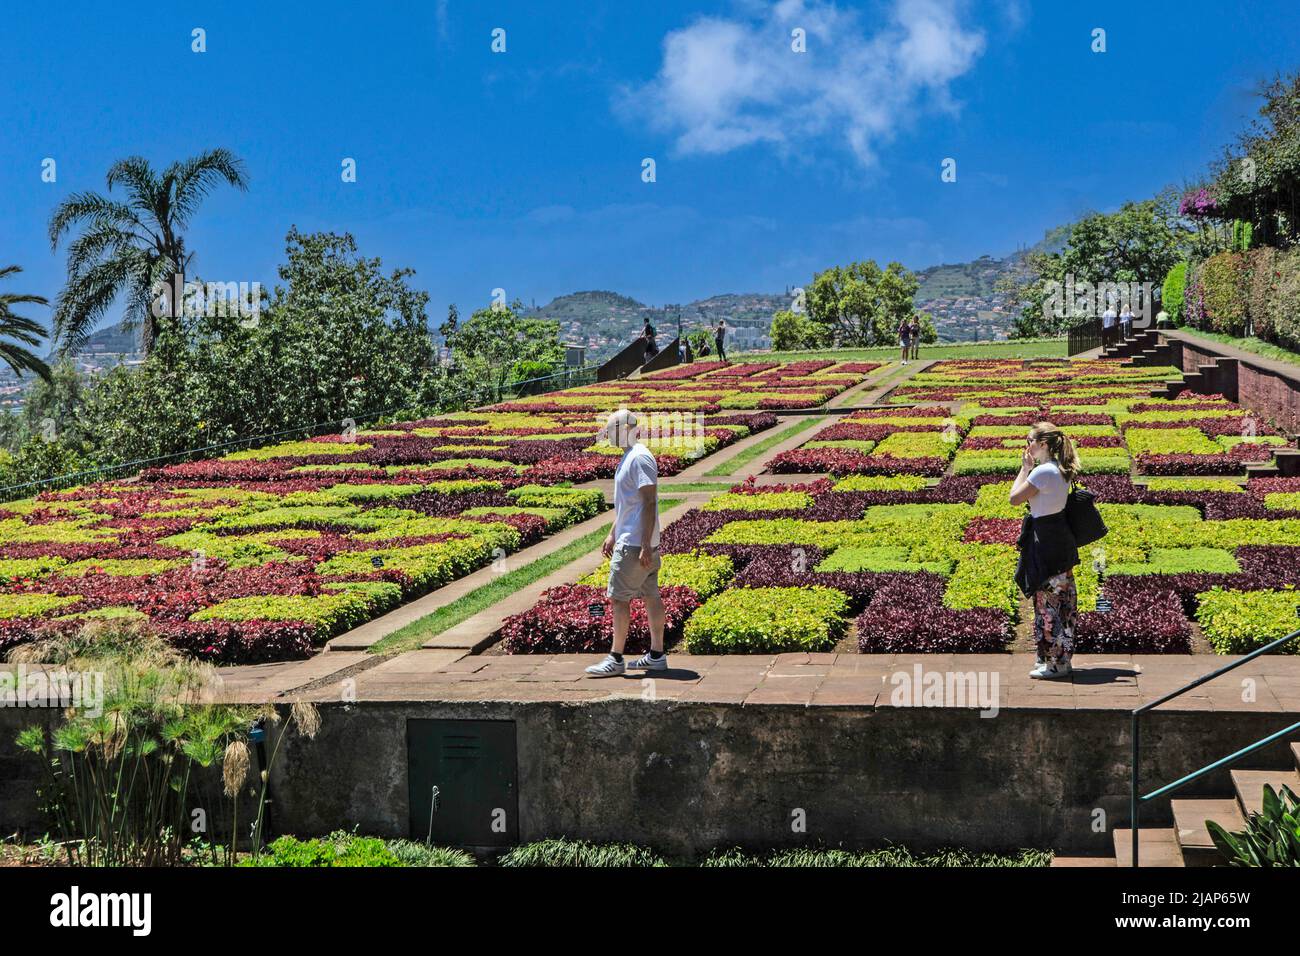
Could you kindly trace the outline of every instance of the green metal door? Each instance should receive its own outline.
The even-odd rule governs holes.
[[[413,839],[431,838],[432,844],[491,847],[513,845],[518,842],[516,736],[515,721],[436,719],[408,719],[407,726],[410,832]]]

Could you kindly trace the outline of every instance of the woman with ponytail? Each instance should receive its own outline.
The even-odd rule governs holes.
[[[1031,679],[1056,679],[1070,676],[1078,596],[1072,568],[1079,563],[1077,543],[1064,513],[1071,487],[1079,471],[1079,459],[1072,440],[1051,423],[1040,422],[1030,429],[1020,471],[1011,487],[1010,501],[1013,505],[1028,504],[1028,511],[1023,520],[1018,545],[1020,552],[1015,579],[1022,592],[1033,600],[1037,661]]]

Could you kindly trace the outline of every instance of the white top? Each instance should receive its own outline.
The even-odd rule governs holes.
[[[1102,318],[1103,322],[1103,327],[1109,328],[1115,326],[1116,314],[1113,309],[1107,309],[1103,314]]]
[[[1037,466],[1028,475],[1027,481],[1038,489],[1038,493],[1029,499],[1030,513],[1034,518],[1058,513],[1065,508],[1069,492],[1069,486],[1056,463],[1048,462]]]
[[[657,484],[657,465],[654,455],[642,444],[636,443],[625,452],[616,470],[614,494],[615,515],[613,532],[616,545],[642,546],[641,526],[646,506],[640,494],[642,488]],[[656,514],[650,547],[659,547],[659,522]]]

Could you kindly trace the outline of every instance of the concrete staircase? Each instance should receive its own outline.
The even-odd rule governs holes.
[[[1300,795],[1300,744],[1291,744],[1291,751],[1294,767],[1280,770],[1231,770],[1233,796],[1225,798],[1170,799],[1174,826],[1165,828],[1144,828],[1139,829],[1140,861],[1142,867],[1207,867],[1227,864],[1214,845],[1205,823],[1212,819],[1230,832],[1243,829],[1247,815],[1261,811],[1264,784],[1269,784],[1278,792],[1284,784]],[[1055,857],[1051,865],[1055,867],[1128,867],[1132,865],[1131,828],[1113,830],[1114,855],[1103,857]]]

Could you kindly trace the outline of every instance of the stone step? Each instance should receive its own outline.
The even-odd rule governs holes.
[[[1063,856],[1055,855],[1050,863],[1050,867],[1057,868],[1079,868],[1106,867],[1113,868],[1117,865],[1114,856],[1106,857]]]
[[[1244,820],[1236,799],[1173,799],[1171,803],[1177,837],[1184,860],[1185,866],[1192,867],[1221,865],[1225,862],[1214,845],[1206,824],[1209,819],[1231,831],[1244,827]]]
[[[1291,477],[1300,477],[1300,450],[1292,449],[1279,449],[1274,452],[1274,463],[1278,471],[1282,476]]]
[[[1142,867],[1184,867],[1185,863],[1178,843],[1175,830],[1171,828],[1143,828],[1139,831],[1140,853],[1140,863]],[[1131,841],[1131,829],[1121,828],[1113,831],[1116,861],[1117,867],[1132,867]]]
[[[1232,770],[1231,776],[1239,805],[1243,814],[1259,813],[1262,809],[1263,797],[1263,788],[1265,784],[1271,785],[1275,791],[1280,791],[1283,785],[1289,786],[1292,791],[1300,795],[1300,772],[1293,770]]]
[[[1247,478],[1269,478],[1281,476],[1281,472],[1278,467],[1272,464],[1248,464],[1245,469]]]

